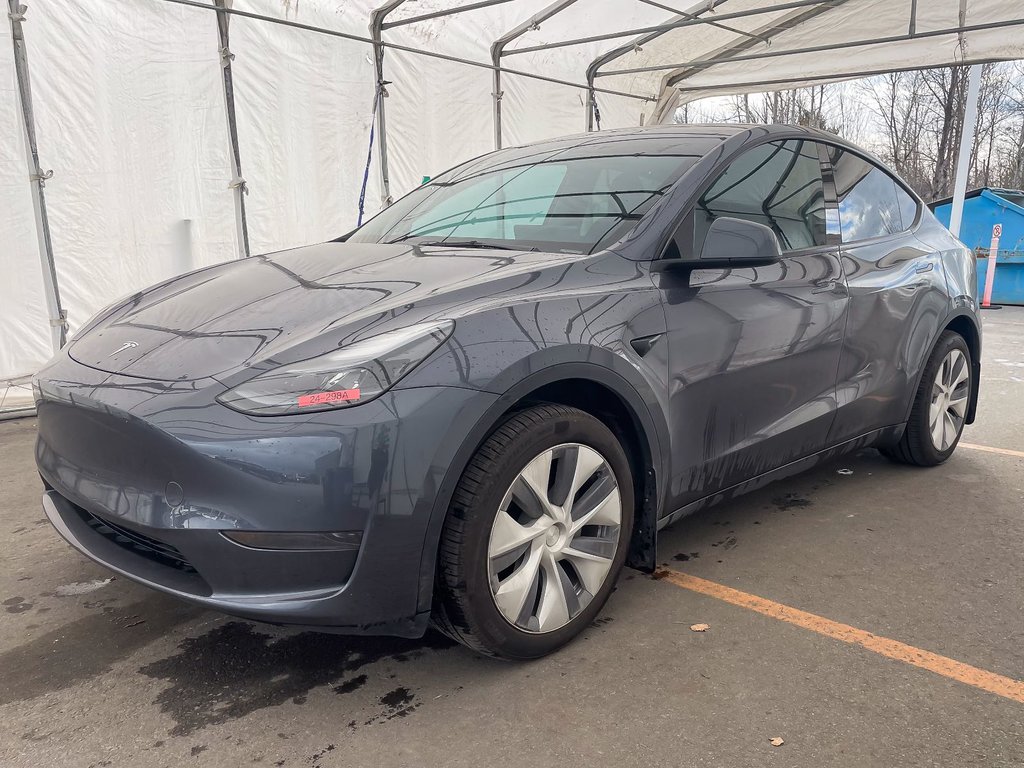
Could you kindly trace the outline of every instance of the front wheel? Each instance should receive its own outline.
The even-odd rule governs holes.
[[[440,546],[435,624],[448,635],[483,654],[510,659],[528,659],[543,656],[568,642],[592,621],[609,596],[625,559],[633,521],[634,493],[629,463],[620,442],[600,420],[580,410],[558,405],[539,405],[512,414],[478,450],[459,481],[445,525]]]
[[[940,337],[926,365],[904,434],[897,444],[882,451],[887,457],[897,462],[922,466],[934,466],[945,462],[953,452],[961,436],[965,423],[972,385],[973,368],[970,351],[962,337],[953,331],[945,331]]]

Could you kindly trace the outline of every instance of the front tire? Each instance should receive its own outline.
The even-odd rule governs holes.
[[[634,488],[629,462],[619,441],[601,421],[584,411],[560,405],[537,405],[511,415],[474,454],[456,489],[441,538],[434,618],[435,625],[452,638],[481,653],[505,659],[531,659],[546,655],[571,640],[594,619],[610,594],[626,557],[634,513]]]
[[[920,466],[933,466],[946,462],[958,444],[965,423],[972,386],[973,369],[970,351],[963,337],[952,331],[945,331],[938,340],[926,364],[904,434],[896,445],[882,449],[882,453],[895,462]]]

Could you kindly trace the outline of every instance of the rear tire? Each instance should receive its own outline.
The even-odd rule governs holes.
[[[592,622],[608,598],[626,557],[634,514],[634,488],[629,462],[619,441],[603,422],[583,411],[560,405],[537,405],[510,415],[475,453],[458,484],[444,526],[440,546],[433,622],[439,630],[479,653],[500,658],[522,660],[542,657],[567,643]]]
[[[972,388],[973,368],[970,351],[964,339],[959,334],[947,330],[941,335],[930,356],[923,372],[906,428],[899,442],[892,446],[880,449],[883,454],[895,462],[919,466],[934,466],[945,462],[955,450],[962,433]]]

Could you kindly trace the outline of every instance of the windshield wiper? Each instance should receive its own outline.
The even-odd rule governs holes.
[[[421,246],[449,247],[458,248],[488,249],[522,251],[539,251],[539,248],[535,247],[517,246],[491,243],[478,240],[456,240],[454,241],[442,240],[436,241],[425,241],[414,244]],[[400,242],[409,238],[408,236],[388,242],[392,244]]]

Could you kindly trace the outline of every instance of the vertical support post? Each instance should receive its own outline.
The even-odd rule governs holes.
[[[982,69],[982,65],[973,65],[969,68],[968,85],[955,178],[949,229],[954,236],[959,237],[961,225],[972,150],[977,124]]]
[[[588,89],[587,92],[585,129],[589,133],[595,130],[595,119],[597,124],[597,130],[600,130],[600,114],[596,98],[595,81],[599,65],[595,62],[588,67],[586,75]]]
[[[390,191],[385,101],[387,82],[384,78],[384,62],[385,48],[382,41],[383,25],[388,14],[402,4],[405,0],[390,0],[371,13],[369,27],[372,41],[375,74],[376,102],[376,110],[375,114],[376,126],[375,130],[378,153],[378,164],[380,176],[381,208],[389,206],[393,201]]]
[[[496,40],[491,47],[491,57],[494,68],[493,84],[495,149],[500,149],[502,145],[502,117],[501,102],[503,95],[501,84],[501,74],[500,63],[505,47],[528,32],[537,30],[542,23],[574,4],[578,0],[555,0],[552,3]]]
[[[600,130],[599,123],[599,116],[598,107],[596,99],[596,92],[593,87],[593,83],[588,80],[587,103],[585,130],[589,132],[595,131],[595,117],[597,120],[597,130]]]
[[[502,52],[504,44],[495,41],[491,48],[491,56],[493,67],[493,111],[494,145],[496,150],[502,149],[502,106],[501,102],[503,97],[501,71],[500,67]]]
[[[228,187],[233,190],[235,206],[236,234],[239,259],[250,256],[250,250],[245,205],[245,196],[248,191],[246,182],[241,173],[239,146],[233,84],[232,63],[234,56],[229,47],[229,32],[230,14],[225,11],[233,0],[215,0],[218,29],[219,51],[221,61],[223,93],[224,96],[232,177]]]
[[[40,166],[35,127],[27,54],[23,26],[27,7],[16,0],[8,0],[9,18],[11,28],[16,76],[18,87],[29,179],[34,188],[32,198],[40,259],[49,320],[52,348],[55,353],[66,343],[68,326],[66,313],[61,302],[45,199],[45,181],[53,176],[53,170],[43,172]]]

